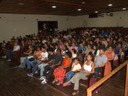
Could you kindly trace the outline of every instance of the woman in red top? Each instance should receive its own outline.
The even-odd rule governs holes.
[[[72,55],[71,57],[71,52],[66,52],[64,56],[64,58],[61,66],[57,67],[54,71],[53,73],[54,77],[54,79],[53,83],[57,82],[57,85],[59,85],[63,83],[65,75],[66,75],[66,68],[70,67],[72,59],[71,61],[71,59]]]

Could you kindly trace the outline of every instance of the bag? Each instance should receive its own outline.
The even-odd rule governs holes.
[[[89,85],[89,87],[96,83],[97,82],[97,78],[92,77],[90,80]],[[98,88],[94,90],[93,93],[96,93],[100,91],[100,88]]]

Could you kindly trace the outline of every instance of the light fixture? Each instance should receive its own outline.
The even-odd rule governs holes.
[[[23,6],[25,4],[22,2],[17,3],[21,6]]]
[[[82,4],[85,4],[85,1],[82,1]]]
[[[55,4],[54,6],[53,4],[52,8],[56,8]]]
[[[126,8],[122,8],[122,10],[126,10]]]
[[[109,7],[113,6],[113,4],[108,4]]]
[[[81,11],[83,9],[78,9],[76,10]]]
[[[95,11],[95,13],[98,13],[98,11]]]

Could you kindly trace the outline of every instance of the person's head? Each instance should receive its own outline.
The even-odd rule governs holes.
[[[57,49],[55,53],[56,55],[61,54],[61,50],[59,49]]]
[[[71,58],[72,57],[72,53],[69,51],[65,53],[65,58]]]
[[[89,53],[87,56],[87,60],[89,61],[93,60],[94,56],[92,53]]]
[[[88,44],[87,48],[90,49],[91,49],[91,45]]]
[[[43,51],[41,52],[46,52],[46,48],[44,47],[43,46],[41,50]]]
[[[58,49],[60,47],[56,44],[55,43],[55,48]]]
[[[94,45],[93,48],[95,51],[97,49],[96,45]]]
[[[14,42],[16,43],[13,45],[17,46],[18,44],[18,42]]]
[[[41,49],[39,46],[35,49],[38,51],[42,50]]]
[[[52,55],[54,51],[51,47],[50,49],[49,47],[48,52],[51,56]]]
[[[78,44],[82,47],[83,45],[83,43]]]
[[[77,64],[78,64],[80,60],[78,58],[74,58],[74,63]]]
[[[113,50],[112,46],[108,46],[108,50],[111,51]]]
[[[100,53],[98,54],[103,55],[105,52],[105,48],[100,48]]]
[[[76,46],[75,43],[72,43],[72,46]]]

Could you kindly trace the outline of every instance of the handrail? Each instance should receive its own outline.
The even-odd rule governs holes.
[[[126,61],[114,70],[108,75],[104,77],[91,86],[87,89],[87,96],[92,96],[92,91],[98,87],[111,77],[121,69],[125,66],[127,65],[126,74],[126,79],[125,92],[125,96],[128,96],[128,87],[127,89],[128,83],[127,81],[128,77],[128,73],[127,75],[128,69],[128,60]]]

